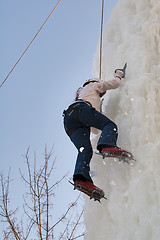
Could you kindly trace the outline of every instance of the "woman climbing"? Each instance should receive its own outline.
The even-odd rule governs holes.
[[[96,200],[100,200],[100,198],[104,197],[104,192],[99,188],[94,185],[90,175],[90,163],[93,153],[92,146],[90,140],[90,129],[94,134],[97,129],[102,130],[99,140],[97,144],[97,148],[100,153],[108,152],[112,154],[122,154],[122,152],[127,152],[120,148],[116,145],[118,134],[117,125],[103,114],[99,112],[101,100],[101,97],[105,94],[107,90],[114,89],[118,88],[121,83],[121,78],[125,78],[126,63],[123,69],[116,69],[114,74],[114,78],[109,81],[104,81],[100,79],[90,79],[84,83],[83,87],[78,89],[75,101],[64,112],[64,124],[65,130],[70,139],[78,150],[78,154],[73,177],[74,187],[85,193]],[[93,192],[101,195],[97,198],[94,196]]]

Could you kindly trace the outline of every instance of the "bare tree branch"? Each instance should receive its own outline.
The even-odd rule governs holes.
[[[27,177],[19,169],[21,178],[27,186],[27,190],[23,198],[24,203],[22,208],[24,217],[18,222],[16,217],[18,208],[13,210],[9,210],[9,196],[10,174],[10,170],[7,177],[5,180],[3,174],[0,175],[1,179],[1,191],[2,195],[0,197],[0,215],[2,219],[1,221],[8,225],[3,232],[4,240],[25,240],[30,239],[30,235],[33,234],[35,235],[35,230],[39,240],[51,240],[55,239],[54,234],[55,230],[58,225],[63,226],[62,234],[59,235],[59,240],[74,239],[73,236],[74,233],[79,224],[83,211],[79,216],[75,223],[74,219],[75,219],[74,209],[76,209],[80,194],[74,202],[70,204],[63,215],[55,222],[52,221],[53,214],[50,214],[53,204],[55,193],[54,189],[66,178],[67,174],[58,180],[53,182],[54,169],[55,161],[50,160],[53,153],[53,147],[50,152],[47,152],[47,148],[45,145],[44,164],[37,170],[36,154],[34,154],[34,160],[33,169],[29,161],[29,147],[24,156],[26,161],[27,169]],[[77,237],[76,238],[80,237],[80,235]]]
[[[17,209],[9,211],[8,202],[9,204],[9,192],[10,174],[10,169],[8,175],[7,180],[4,180],[4,178],[2,174],[1,175],[1,185],[2,197],[1,210],[0,214],[8,224],[9,227],[8,227],[7,231],[4,232],[4,234],[9,236],[12,233],[14,236],[16,240],[20,240],[20,234],[19,227],[16,223],[15,213],[17,212]]]
[[[72,231],[69,239],[67,240],[73,240],[71,239],[75,231],[75,230],[77,227],[82,216],[84,212],[85,211],[82,211],[74,227]]]

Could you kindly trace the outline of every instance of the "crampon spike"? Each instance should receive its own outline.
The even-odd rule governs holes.
[[[100,199],[101,200],[103,198],[107,200],[107,199],[104,195],[104,194],[103,190],[98,191],[97,189],[95,190],[88,189],[84,188],[81,184],[75,184],[70,181],[68,182],[74,186],[74,190],[76,189],[82,192],[90,197],[90,201],[92,199],[95,201],[97,201],[101,203]]]

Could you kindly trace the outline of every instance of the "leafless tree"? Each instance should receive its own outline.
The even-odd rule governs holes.
[[[34,157],[34,164],[33,171],[30,164],[29,159],[29,148],[24,156],[26,160],[27,170],[27,177],[20,171],[21,177],[27,186],[27,190],[24,196],[23,213],[23,219],[18,221],[17,214],[18,208],[10,210],[9,187],[10,189],[10,170],[6,179],[2,173],[1,176],[1,187],[0,210],[1,222],[4,222],[6,227],[3,231],[3,240],[26,240],[35,237],[34,239],[43,240],[51,240],[55,239],[55,233],[56,227],[61,224],[63,229],[59,235],[59,240],[70,240],[77,239],[83,236],[85,234],[81,234],[75,237],[75,232],[79,225],[83,214],[83,211],[79,214],[75,216],[75,211],[74,211],[77,206],[78,198],[72,203],[69,206],[63,215],[57,220],[53,224],[53,214],[51,214],[53,207],[55,192],[54,190],[56,186],[58,186],[66,176],[63,177],[59,180],[52,184],[53,180],[54,165],[55,161],[51,161],[52,150],[48,153],[45,147],[44,161],[44,165],[37,170],[36,165],[36,157]]]

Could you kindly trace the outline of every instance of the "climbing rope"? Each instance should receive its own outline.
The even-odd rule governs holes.
[[[100,42],[100,47],[99,62],[100,60],[99,65],[99,79],[101,79],[102,75],[102,47],[103,33],[103,20],[104,6],[104,0],[102,0],[102,6],[101,21],[101,27]],[[102,114],[102,107],[104,99],[105,98],[102,98],[100,107],[100,111]]]
[[[103,33],[103,19],[104,5],[104,0],[102,0],[102,6],[101,21],[101,27],[100,42],[100,56],[99,71],[99,79],[101,79],[102,71],[102,47]]]
[[[0,87],[1,88],[6,81],[17,65],[25,54],[33,42],[44,26],[54,11],[60,2],[62,0],[59,0],[50,13],[44,22],[35,35],[27,47],[18,60],[13,67],[4,80],[1,84]]]

